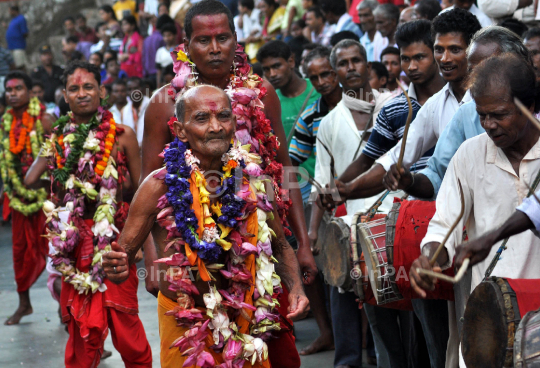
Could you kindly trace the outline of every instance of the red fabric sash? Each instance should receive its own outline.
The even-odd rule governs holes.
[[[283,292],[279,294],[274,294],[272,298],[276,298],[281,305],[277,309],[280,315],[280,324],[281,330],[273,333],[277,338],[270,339],[267,343],[269,354],[269,358],[272,368],[299,368],[301,364],[300,357],[295,345],[295,338],[292,331],[293,321],[287,318],[289,303],[288,299],[289,293],[285,286],[283,285]]]
[[[527,312],[536,310],[540,308],[540,279],[506,279],[513,290],[516,294],[518,304],[521,317],[522,319]]]
[[[138,305],[137,296],[138,280],[135,265],[131,265],[129,278],[119,286],[105,279],[106,291],[86,294],[79,294],[72,285],[64,282],[62,284],[61,300],[62,318],[64,322],[68,322],[72,317],[78,326],[82,337],[87,343],[96,348],[100,347],[107,335],[108,328],[106,306],[122,312],[133,314],[138,313]],[[74,225],[79,229],[80,241],[75,253],[77,268],[83,272],[88,272],[93,256],[93,242],[94,238],[91,228],[94,221],[90,219],[84,220],[75,218]]]
[[[48,239],[42,236],[44,234],[46,218],[42,210],[26,217],[18,211],[12,210],[12,233],[13,255],[13,263],[18,292],[27,291],[37,280],[45,268],[48,251]],[[4,204],[9,202],[6,196]]]
[[[421,255],[420,250],[420,244],[427,232],[428,225],[436,210],[435,202],[415,200],[411,201],[403,200],[401,204],[395,230],[394,249],[394,264],[396,275],[396,282],[401,293],[405,299],[418,298],[417,294],[413,291],[410,284],[409,273],[412,263],[416,259]],[[427,299],[435,299],[454,300],[453,284],[445,282],[438,282],[433,292],[427,291]],[[451,268],[443,272],[450,276],[454,275],[453,269]],[[394,201],[401,201],[397,199]]]

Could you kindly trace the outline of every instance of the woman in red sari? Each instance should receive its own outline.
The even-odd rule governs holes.
[[[143,78],[142,52],[143,44],[143,39],[138,32],[137,23],[134,16],[130,15],[123,18],[122,23],[122,30],[125,35],[121,46],[119,56],[121,64],[120,65],[121,70],[123,70],[127,73],[128,77],[136,77]]]

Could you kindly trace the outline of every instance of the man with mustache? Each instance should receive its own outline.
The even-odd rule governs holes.
[[[301,78],[296,72],[294,56],[287,44],[281,41],[271,41],[260,48],[257,54],[257,59],[262,65],[264,76],[272,85],[276,90],[281,105],[282,113],[281,119],[287,138],[291,137],[294,132],[296,124],[302,112],[321,97],[319,93],[314,87],[310,80]],[[299,165],[313,175],[315,163],[315,156],[311,155],[307,160]],[[304,203],[308,201],[311,185],[306,185],[301,188]]]
[[[12,220],[13,264],[19,299],[19,305],[15,313],[4,322],[5,325],[17,325],[22,317],[34,313],[30,300],[29,289],[37,280],[45,267],[48,248],[47,240],[42,237],[45,220],[41,207],[48,194],[44,189],[35,191],[27,188],[22,183],[27,172],[39,152],[40,146],[44,138],[44,133],[49,133],[52,125],[52,117],[45,112],[45,107],[36,97],[30,98],[32,82],[28,75],[18,70],[8,73],[4,81],[5,95],[8,107],[6,113],[2,117],[2,124],[0,130],[2,149],[0,153],[0,165],[3,184],[3,213],[4,221],[8,220],[10,213]]]
[[[522,203],[540,168],[540,132],[514,104],[514,98],[518,98],[531,113],[539,111],[540,100],[536,84],[535,71],[531,63],[514,54],[507,53],[500,56],[491,57],[477,66],[472,73],[470,91],[476,103],[476,110],[480,117],[480,122],[486,133],[467,140],[460,146],[450,163],[437,197],[436,212],[421,243],[422,255],[411,266],[411,284],[420,296],[425,297],[425,290],[433,290],[434,278],[419,274],[417,268],[439,271],[451,267],[456,255],[456,266],[463,261],[464,256],[475,255],[468,252],[469,245],[465,244],[460,248],[465,226],[469,238],[474,240],[480,235],[498,228],[515,211],[516,205]],[[499,255],[496,248],[485,247],[482,257],[474,257],[469,284],[471,292],[481,282],[492,259],[501,256],[491,275],[514,279],[540,279],[538,264],[540,257],[540,241],[532,232],[527,231],[510,238],[503,253]],[[429,262],[461,210],[459,185],[463,188],[464,215],[450,235],[434,266],[430,266]]]
[[[234,137],[243,143],[252,143],[251,149],[265,158],[264,171],[283,187],[276,186],[276,199],[281,220],[288,219],[293,232],[299,244],[296,256],[300,265],[304,282],[309,284],[314,280],[317,270],[310,248],[303,212],[301,191],[293,186],[297,182],[294,174],[283,177],[283,167],[292,166],[288,153],[285,134],[281,120],[281,112],[279,100],[271,84],[251,74],[251,68],[242,49],[238,47],[232,15],[227,7],[217,0],[203,0],[192,6],[186,14],[185,25],[186,38],[174,55],[176,76],[170,85],[165,86],[154,95],[146,111],[142,149],[142,179],[163,165],[163,159],[159,156],[165,144],[171,142],[174,136],[167,123],[174,115],[174,98],[187,87],[196,84],[210,84],[225,90],[235,81],[244,87],[237,95],[238,100],[233,110],[239,125]],[[284,325],[279,338],[269,343],[271,360],[274,346],[285,342],[285,346],[278,346],[277,360],[272,364],[293,367],[300,365],[300,360],[294,344],[291,330]],[[157,259],[155,247],[145,246],[145,262],[149,275],[145,283],[148,290],[157,296],[159,275],[152,262]],[[263,107],[256,115],[253,108],[244,104],[254,94],[258,94]],[[291,199],[290,215],[286,216],[288,205]],[[287,191],[285,185],[290,182],[291,189]],[[282,304],[286,310],[286,297]],[[291,361],[279,358],[290,357]]]
[[[136,194],[125,228],[113,251],[105,256],[104,264],[107,275],[114,282],[122,282],[134,273],[134,256],[151,231],[160,257],[159,269],[167,274],[167,279],[159,281],[158,312],[161,346],[161,366],[165,368],[197,365],[202,367],[235,366],[254,367],[270,367],[266,342],[274,338],[272,331],[279,328],[279,315],[272,295],[281,293],[281,282],[275,272],[287,286],[291,303],[287,314],[289,318],[302,318],[307,312],[309,303],[303,292],[298,265],[294,252],[286,240],[275,206],[264,192],[260,156],[246,151],[249,147],[230,143],[236,130],[236,118],[232,111],[231,101],[222,89],[208,85],[200,85],[187,90],[179,97],[176,107],[177,122],[172,123],[176,138],[164,152],[166,166],[147,177]],[[287,359],[285,351],[280,351],[279,359]],[[278,263],[268,258],[273,254]],[[265,192],[273,193],[269,185]],[[197,279],[188,276],[197,273]]]
[[[323,186],[330,183],[330,154],[334,157],[336,174],[340,176],[365,144],[372,129],[372,125],[384,104],[393,97],[390,92],[380,93],[369,86],[370,68],[365,50],[359,42],[352,40],[342,40],[334,47],[330,56],[331,64],[343,89],[342,99],[337,105],[321,122],[317,133],[315,179]],[[334,339],[336,349],[334,367],[362,366],[361,315],[355,295],[351,292],[340,293],[337,287],[332,287],[330,294],[332,320],[335,333]],[[365,200],[349,201],[345,207],[349,218],[360,210],[366,210],[375,202],[376,198]],[[310,232],[316,233],[322,218],[323,210],[314,205],[310,223]],[[382,362],[387,352],[382,346],[376,346]],[[373,316],[373,306],[363,305],[369,318]],[[377,327],[372,324],[375,343],[380,341]],[[388,210],[391,203],[386,203]]]
[[[472,99],[466,90],[466,80],[468,68],[466,50],[474,34],[480,29],[480,25],[473,15],[462,9],[454,9],[435,18],[432,24],[431,33],[434,40],[434,56],[442,76],[447,83],[442,89],[426,101],[411,124],[406,144],[403,166],[409,168],[414,164],[428,151],[434,147],[440,134],[460,106]],[[401,140],[366,171],[360,158],[351,164],[336,183],[339,193],[345,198],[364,198],[378,194],[385,188],[382,180],[391,167],[397,163],[401,148]]]
[[[249,64],[242,62],[243,70],[237,65],[245,53],[240,51],[236,52],[237,46],[233,19],[228,8],[218,1],[212,0],[204,0],[194,5],[188,12],[185,24],[186,38],[183,45],[185,53],[193,63],[192,68],[196,72],[197,82],[215,85],[225,90],[231,82],[231,75],[234,71],[246,73],[245,68],[249,69]],[[178,93],[171,85],[167,85],[154,94],[146,111],[142,149],[142,179],[163,165],[163,159],[159,156],[164,145],[172,141],[173,135],[166,123],[174,114],[174,100],[171,96]],[[297,255],[306,283],[312,282],[317,272],[316,266],[310,250],[309,240],[303,214],[301,192],[291,184],[290,195],[292,202],[288,219],[293,232],[299,244]],[[288,153],[286,142],[286,135],[281,122],[281,112],[279,100],[271,84],[263,80],[260,86],[267,92],[262,99],[264,115],[269,121],[273,132],[266,132],[267,136],[273,133],[277,137],[279,144],[276,158],[272,160],[272,169],[275,165],[292,166]],[[145,262],[149,268],[156,256],[155,249],[145,247]],[[157,295],[157,276],[154,271],[154,279],[147,278],[147,290]],[[242,134],[242,139],[247,140],[250,129],[239,129],[237,135]],[[290,175],[286,181],[296,182],[295,175]],[[148,274],[152,275],[152,270],[148,268]],[[253,145],[259,149],[258,145]]]
[[[319,45],[305,56],[304,65],[308,79],[316,90],[322,96],[311,105],[301,114],[296,125],[289,150],[290,155],[294,165],[301,166],[309,163],[305,168],[310,175],[314,177],[315,163],[315,147],[318,128],[321,121],[341,100],[342,92],[337,76],[330,63],[330,49]],[[320,273],[312,285],[306,285],[306,293],[310,301],[310,305],[320,331],[320,336],[308,346],[301,351],[299,355],[307,355],[334,348],[334,341],[331,323],[326,305],[326,301],[323,280]],[[318,234],[309,233],[312,250],[314,249]],[[311,190],[304,177],[302,181],[306,183],[307,189]],[[316,255],[318,250],[313,250]]]
[[[133,188],[137,190],[140,173],[140,157],[136,136],[132,129],[115,122],[111,113],[100,106],[106,94],[98,67],[88,63],[77,61],[69,64],[64,73],[64,97],[72,112],[55,122],[50,139],[46,141],[39,157],[29,169],[23,182],[28,186],[39,186],[42,175],[51,167],[49,185],[52,190],[52,201],[43,203],[43,210],[47,217],[47,236],[54,250],[51,255],[53,267],[63,275],[60,301],[62,320],[68,327],[69,337],[65,352],[65,367],[85,368],[96,367],[102,357],[105,339],[110,328],[114,346],[120,353],[126,367],[152,367],[152,354],[138,312],[136,267],[132,266],[132,273],[127,281],[120,287],[106,279],[102,264],[102,255],[111,249],[111,244],[123,228],[129,207],[123,200],[123,190],[126,177],[131,178]]]
[[[467,140],[485,132],[480,122],[480,118],[476,111],[476,104],[473,100],[461,106],[442,132],[435,147],[434,154],[429,160],[425,169],[412,175],[406,168],[398,172],[395,166],[392,166],[384,181],[385,186],[389,189],[395,190],[395,188],[405,189],[410,194],[418,198],[435,199],[439,190],[450,161],[462,143]],[[469,69],[473,70],[478,64],[490,56],[506,53],[513,53],[531,62],[531,54],[527,49],[521,38],[505,28],[497,26],[491,26],[476,33],[468,50],[468,59]],[[532,62],[534,66],[534,57]]]
[[[401,66],[411,81],[408,92],[413,108],[413,120],[425,102],[444,87],[444,80],[439,74],[438,67],[433,54],[433,39],[431,35],[431,22],[424,20],[416,20],[399,26],[396,32],[396,41],[400,48]],[[409,110],[406,97],[402,94],[386,104],[378,115],[373,131],[364,149],[357,162],[362,173],[370,169],[373,163],[398,143],[402,136]],[[384,324],[386,328],[381,328],[381,336],[386,346],[393,348],[390,358],[392,367],[398,367],[406,362],[407,347],[399,338],[399,332],[395,333],[392,328],[400,329],[395,322],[399,318],[403,326],[405,318],[411,318],[407,312],[383,308],[375,308],[379,324]],[[447,323],[445,319],[436,321],[432,319],[430,323],[442,325],[438,331],[436,342],[430,334],[426,339],[432,365],[438,367],[444,365],[445,355],[445,346],[448,336]],[[411,169],[419,170],[425,167],[427,160],[432,152],[428,151]],[[446,310],[446,301],[427,301],[435,308],[439,310]],[[317,228],[310,227],[309,236]]]

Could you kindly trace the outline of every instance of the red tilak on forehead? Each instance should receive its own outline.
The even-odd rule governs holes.
[[[20,80],[15,79],[11,79],[6,83],[6,87],[9,88],[14,88],[18,85],[19,81]]]

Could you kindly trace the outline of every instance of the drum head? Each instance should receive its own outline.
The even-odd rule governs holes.
[[[330,285],[336,287],[340,287],[347,291],[350,289],[352,280],[350,274],[351,269],[350,248],[350,231],[348,227],[341,218],[335,218],[327,225],[323,240],[324,244],[324,248],[322,256],[323,271],[326,282]]]
[[[462,342],[462,349],[463,357],[467,367],[484,368],[494,368],[503,367],[508,345],[508,329],[506,319],[506,311],[504,307],[504,300],[499,286],[493,281],[483,282],[477,286],[469,298],[465,309]]]

